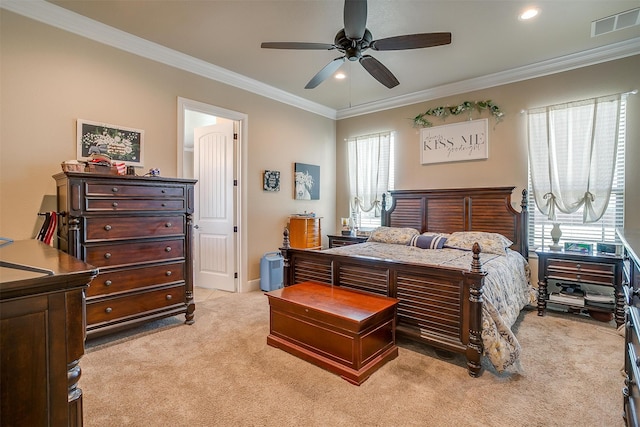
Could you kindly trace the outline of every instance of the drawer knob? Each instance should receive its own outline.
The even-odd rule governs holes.
[[[107,225],[104,226],[104,230],[109,231],[113,228],[111,226],[107,224]]]
[[[107,259],[111,258],[112,254],[111,256],[111,253],[108,253],[108,252],[104,254],[104,257]]]
[[[576,279],[579,281],[581,279],[581,275],[576,275]]]
[[[172,298],[172,296],[173,295],[170,294],[166,295],[166,299],[169,300],[173,299]]]
[[[117,193],[119,191],[118,188],[119,187],[113,187],[112,190],[112,192]]]
[[[104,282],[105,286],[109,286],[113,283],[112,282],[111,280],[107,280]]]
[[[166,276],[171,276],[172,275],[172,271],[166,271]]]
[[[165,191],[167,190],[163,189],[161,191],[163,194],[167,192]]]
[[[171,252],[172,248],[168,246],[168,247],[165,248],[166,253],[167,252]]]
[[[113,202],[112,205],[114,208],[117,207],[118,207],[118,203],[117,202]]]
[[[576,264],[576,268],[579,269],[581,269],[581,264]]]
[[[165,222],[165,227],[168,228],[172,227],[172,223],[171,222],[167,222],[166,224]]]
[[[166,207],[166,203],[162,203],[161,205],[162,207]]]
[[[111,307],[107,307],[105,310],[106,313],[108,314],[112,312],[112,308]]]

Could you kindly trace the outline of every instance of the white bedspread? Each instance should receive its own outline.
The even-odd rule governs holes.
[[[483,288],[484,299],[482,317],[482,336],[485,354],[498,371],[502,371],[517,362],[521,352],[520,345],[511,329],[523,307],[530,303],[535,303],[536,293],[530,284],[530,272],[527,260],[517,252],[507,249],[507,255],[480,254],[480,261],[487,274]],[[327,252],[344,255],[359,256],[403,262],[456,268],[468,270],[471,266],[472,252],[449,248],[439,249],[423,249],[411,246],[373,242],[366,242],[361,244],[340,247],[324,250]]]

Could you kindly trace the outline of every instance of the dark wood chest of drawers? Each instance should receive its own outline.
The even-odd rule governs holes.
[[[192,221],[195,180],[155,177],[119,176],[84,173],[62,173],[54,176],[57,184],[58,211],[63,213],[58,229],[59,249],[99,268],[99,274],[87,291],[87,338],[114,332],[153,320],[185,313],[187,323],[192,323],[194,315],[192,249]]]
[[[625,260],[624,270],[625,294],[627,306],[626,310],[625,347],[625,383],[623,389],[624,415],[627,426],[636,427],[640,425],[640,389],[639,385],[640,377],[640,250],[640,232],[618,231],[624,246]]]

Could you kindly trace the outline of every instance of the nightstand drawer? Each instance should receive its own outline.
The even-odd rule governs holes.
[[[576,261],[571,260],[549,259],[547,266],[547,274],[548,279],[559,280],[564,280],[577,282],[609,285],[614,286],[616,278],[615,273],[615,265],[599,263]]]

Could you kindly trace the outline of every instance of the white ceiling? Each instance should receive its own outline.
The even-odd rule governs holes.
[[[531,69],[540,75],[640,53],[640,25],[591,38],[591,21],[640,7],[640,0],[581,0],[529,1],[507,0],[484,1],[441,0],[369,0],[367,27],[376,39],[406,34],[430,32],[452,32],[452,44],[424,49],[387,52],[366,51],[391,69],[401,84],[389,90],[376,81],[356,62],[346,62],[340,69],[348,74],[345,80],[328,79],[314,89],[304,89],[305,84],[326,64],[341,54],[337,51],[281,50],[261,49],[262,41],[286,41],[332,43],[336,33],[343,28],[343,0],[234,0],[49,0],[46,6],[51,8],[53,4],[139,37],[233,72],[300,98],[347,115],[349,111],[374,110],[376,105],[413,99],[418,93],[424,100],[531,77]],[[517,16],[527,5],[540,8],[540,16],[530,21],[520,21]]]

